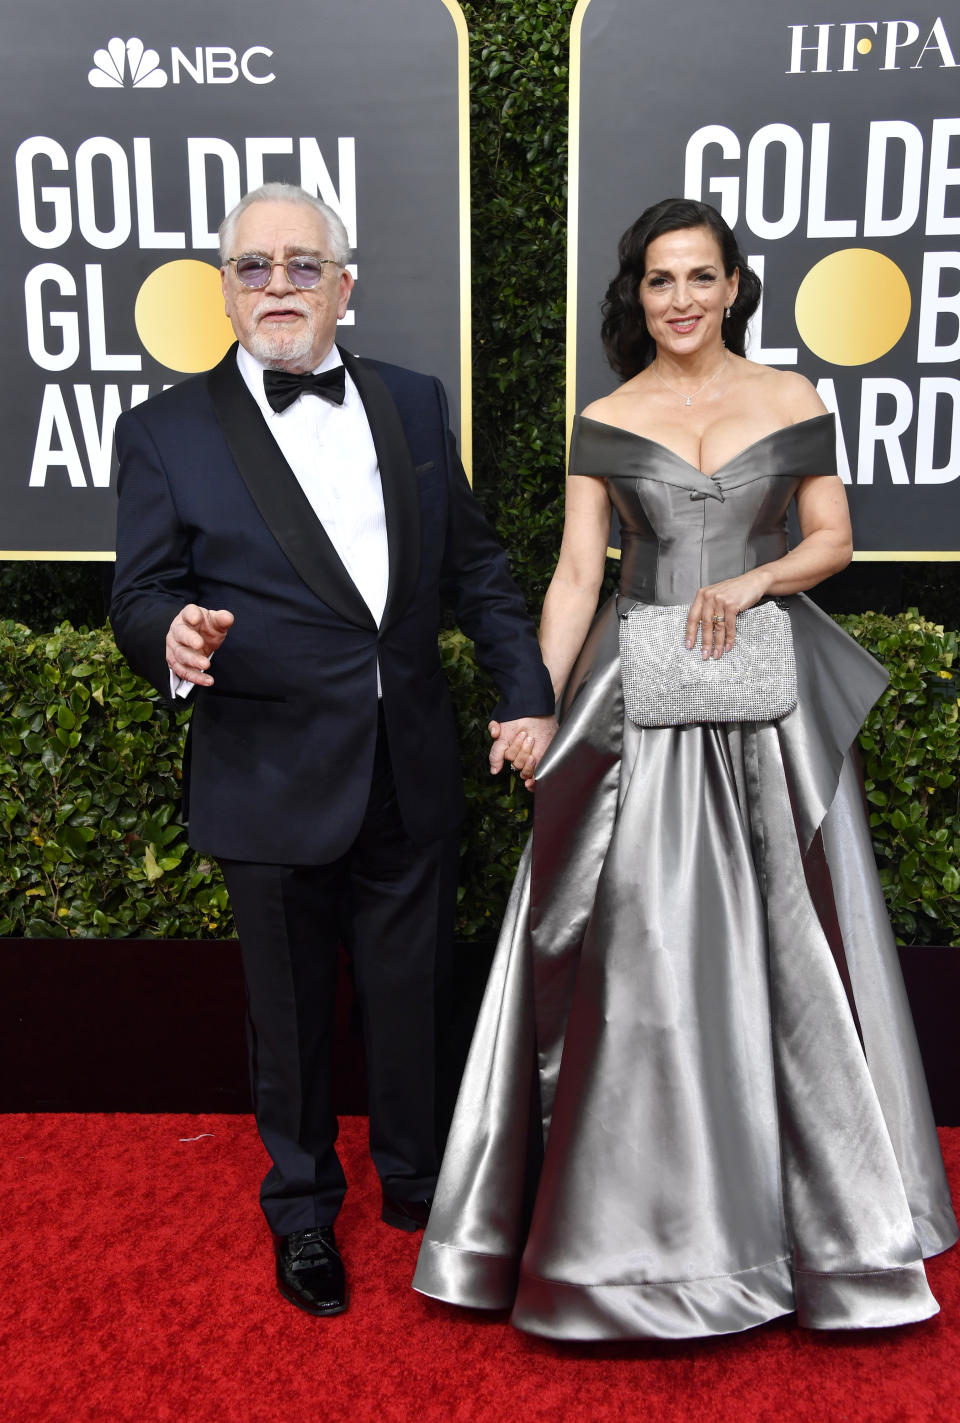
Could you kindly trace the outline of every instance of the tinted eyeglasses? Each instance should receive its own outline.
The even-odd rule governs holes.
[[[334,259],[313,257],[309,255],[295,255],[283,261],[274,262],[262,255],[246,254],[235,258],[228,258],[227,262],[233,264],[239,281],[249,288],[262,289],[268,285],[274,268],[279,265],[284,268],[289,282],[293,287],[304,290],[315,288],[321,280],[326,265],[340,266]]]

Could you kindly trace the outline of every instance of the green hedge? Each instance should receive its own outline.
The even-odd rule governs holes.
[[[107,628],[90,631],[63,624],[50,635],[37,635],[18,623],[0,622],[0,814],[3,893],[0,899],[0,936],[39,937],[219,938],[234,933],[231,911],[216,864],[190,850],[177,812],[180,795],[180,756],[189,710],[171,711],[124,663]],[[529,796],[513,775],[489,776],[487,722],[495,697],[473,661],[471,643],[459,632],[446,632],[441,639],[443,658],[458,701],[470,813],[460,894],[459,934],[472,940],[490,934],[507,891],[530,814]]]
[[[470,35],[474,487],[510,554],[513,571],[531,609],[538,609],[555,564],[562,529],[565,456],[567,127],[569,26],[576,0],[511,0],[495,4],[462,3]]]
[[[960,674],[957,667],[957,633],[927,621],[913,607],[896,617],[872,613],[835,619],[882,662],[890,674],[890,686],[868,718],[860,738],[866,795],[871,809],[870,822],[884,894],[900,942],[960,945],[960,782],[956,773],[960,758]]]
[[[5,883],[0,915],[0,935],[22,937],[126,937],[219,938],[234,932],[226,895],[215,864],[190,850],[176,812],[186,710],[171,712],[127,669],[106,629],[76,631],[65,623],[51,635],[36,635],[20,624],[0,621],[0,821],[5,839],[0,856]],[[862,742],[874,840],[897,937],[904,943],[960,943],[960,819],[956,770],[960,736],[958,717],[957,635],[926,622],[914,610],[894,618],[873,614],[839,620],[891,670],[891,687],[866,722]],[[458,632],[447,632],[440,641],[460,720],[469,808],[463,843],[458,935],[469,940],[483,937],[496,928],[530,821],[531,799],[513,776],[488,776],[486,725],[493,694],[473,660],[471,643]]]
[[[226,895],[215,866],[192,855],[176,813],[179,800],[180,754],[187,710],[172,715],[158,705],[155,693],[129,670],[114,645],[109,629],[76,631],[65,623],[51,635],[37,636],[18,623],[0,625],[0,814],[6,841],[0,859],[6,884],[0,912],[0,935],[30,937],[206,937],[232,931]]]

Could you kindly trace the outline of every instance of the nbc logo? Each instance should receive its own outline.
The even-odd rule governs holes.
[[[267,67],[274,51],[264,46],[254,45],[241,52],[229,46],[196,46],[191,53],[176,46],[171,46],[169,72],[160,67],[157,49],[146,48],[140,38],[132,37],[125,40],[115,37],[93,54],[94,67],[88,72],[88,82],[94,87],[107,89],[130,88],[152,89],[164,87],[170,82],[175,87],[187,79],[197,85],[231,84],[241,81],[256,85],[272,83],[277,76]]]
[[[127,39],[126,43],[117,36],[110,40],[105,48],[97,49],[93,56],[94,68],[89,71],[88,80],[93,87],[104,88],[136,87],[143,88],[159,88],[167,85],[167,75],[159,66],[159,56],[156,50],[145,48],[141,40],[135,37]]]

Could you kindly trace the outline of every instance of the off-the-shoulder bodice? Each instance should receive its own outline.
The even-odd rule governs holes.
[[[825,414],[777,430],[748,445],[709,477],[664,445],[643,436],[581,416],[575,422],[570,462],[571,473],[605,478],[620,520],[622,539],[621,587],[624,594],[650,603],[673,604],[691,600],[698,588],[783,556],[787,551],[787,510],[803,477],[837,473],[834,415]]]

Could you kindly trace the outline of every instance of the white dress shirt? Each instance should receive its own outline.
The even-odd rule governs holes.
[[[345,397],[342,407],[311,394],[301,396],[281,414],[272,409],[263,391],[263,364],[241,346],[237,350],[238,368],[270,431],[355,585],[379,626],[385,606],[389,572],[385,514],[379,468],[374,443],[360,395],[349,373],[345,371]],[[313,373],[320,373],[343,365],[335,345]],[[171,691],[178,696],[187,696],[193,684],[171,676]],[[378,668],[378,696],[381,688]]]

